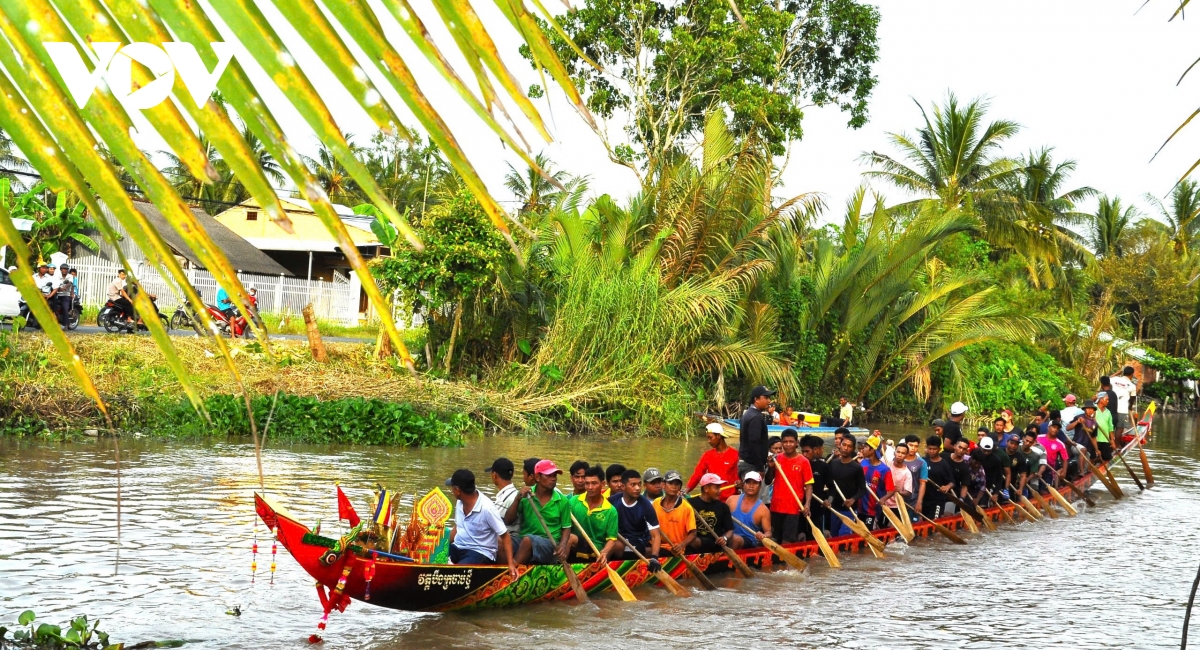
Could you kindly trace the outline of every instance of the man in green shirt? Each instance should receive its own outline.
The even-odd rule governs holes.
[[[570,533],[571,525],[569,499],[556,489],[558,475],[562,473],[551,460],[540,460],[534,468],[535,489],[531,492],[529,487],[522,487],[505,517],[506,522],[510,522],[520,515],[522,539],[515,558],[516,564],[553,564],[566,559],[570,548],[576,543],[576,536]]]
[[[609,499],[604,498],[603,493],[605,486],[605,473],[598,465],[588,469],[584,478],[585,493],[570,499],[571,511],[583,532],[600,550],[599,558],[595,555],[586,540],[580,539],[571,558],[579,558],[587,561],[606,562],[614,555],[620,555],[623,551],[623,545],[618,538],[618,512]]]
[[[1112,437],[1114,426],[1114,421],[1112,413],[1108,407],[1109,399],[1107,393],[1101,393],[1096,408],[1095,417],[1096,425],[1096,442],[1101,458],[1106,462],[1111,461],[1113,457]],[[1085,406],[1092,404],[1089,400]]]

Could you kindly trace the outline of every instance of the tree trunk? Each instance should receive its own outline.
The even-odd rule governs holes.
[[[378,359],[388,359],[393,355],[394,351],[392,344],[392,342],[385,329],[381,327],[380,332],[378,336],[376,348],[376,355]]]
[[[463,302],[461,298],[457,305],[447,352],[444,362],[445,373],[449,375],[453,356],[456,339],[461,323],[461,318],[463,307]]]
[[[319,332],[311,303],[309,303],[303,308],[302,313],[306,326],[306,331],[311,352],[314,360],[323,363],[329,359],[323,341]]]

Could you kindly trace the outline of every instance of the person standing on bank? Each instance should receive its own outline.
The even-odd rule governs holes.
[[[739,478],[749,471],[764,473],[768,454],[769,440],[768,423],[763,416],[776,392],[761,386],[756,386],[751,393],[751,406],[744,411],[740,421],[740,437],[738,453],[739,458],[737,473]]]
[[[848,402],[847,398],[843,396],[839,398],[839,415],[840,423],[836,426],[843,427],[852,427],[854,405]]]
[[[459,469],[446,481],[455,499],[454,528],[451,532],[449,551],[451,564],[484,564],[507,563],[512,579],[518,578],[518,570],[512,554],[509,533],[493,502],[475,488],[475,475],[467,469]]]
[[[1116,392],[1117,399],[1114,410],[1114,404],[1110,403],[1108,407],[1114,411],[1114,423],[1118,438],[1126,433],[1132,425],[1136,414],[1132,408],[1132,404],[1137,391],[1134,378],[1135,370],[1132,366],[1126,365],[1120,375],[1113,375],[1110,380],[1112,388]]]

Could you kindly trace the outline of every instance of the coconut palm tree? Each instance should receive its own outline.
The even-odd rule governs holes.
[[[899,153],[899,158],[877,152],[866,152],[859,158],[876,168],[864,173],[867,178],[881,180],[922,198],[896,206],[909,213],[923,200],[936,200],[945,210],[959,210],[977,220],[976,230],[994,248],[1052,260],[1058,260],[1058,247],[1050,215],[1037,210],[1027,210],[1014,189],[1022,186],[1023,169],[1020,162],[1002,155],[1002,145],[1019,132],[1019,124],[1008,120],[985,121],[987,102],[979,98],[962,105],[952,92],[944,104],[932,107],[932,115],[920,106],[924,122],[915,135],[890,133],[889,138]]]
[[[1069,301],[1072,295],[1066,282],[1065,271],[1068,264],[1077,268],[1092,263],[1092,256],[1085,246],[1084,238],[1071,228],[1088,222],[1090,216],[1077,210],[1079,203],[1095,195],[1097,191],[1087,186],[1066,190],[1067,181],[1076,168],[1076,161],[1069,159],[1056,163],[1053,158],[1053,147],[1044,147],[1039,150],[1028,152],[1020,161],[1021,173],[1015,186],[1010,188],[1021,200],[1021,211],[1035,216],[1029,221],[1051,225],[1059,254],[1058,258],[1052,259],[1025,256],[1030,276],[1046,286],[1058,285],[1064,290],[1063,297]]]
[[[1120,198],[1104,195],[1099,197],[1097,211],[1090,215],[1085,224],[1084,238],[1091,247],[1097,258],[1120,257],[1124,254],[1130,226],[1143,215],[1134,205],[1123,206]]]
[[[1200,183],[1189,179],[1183,179],[1173,189],[1170,196],[1170,207],[1165,206],[1158,198],[1150,194],[1145,195],[1145,199],[1157,209],[1161,218],[1168,225],[1176,253],[1184,257],[1188,256],[1200,232]]]
[[[18,190],[26,188],[27,184],[22,181],[22,177],[14,172],[27,172],[33,170],[28,162],[17,154],[17,149],[12,139],[4,130],[0,128],[0,178],[8,178],[13,188]]]
[[[332,202],[350,205],[355,205],[367,199],[356,181],[331,148],[320,142],[315,157],[302,156],[302,159],[316,178],[317,182]],[[353,143],[353,134],[345,133],[342,137],[355,155],[361,157],[366,153],[363,148]]]
[[[539,210],[552,203],[570,177],[567,172],[554,169],[551,160],[541,152],[535,156],[534,161],[546,174],[541,174],[532,166],[528,166],[523,170],[519,170],[509,163],[504,179],[505,186],[522,205],[518,212],[522,214]]]

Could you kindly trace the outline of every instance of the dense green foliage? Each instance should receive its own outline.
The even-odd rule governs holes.
[[[1019,413],[1031,413],[1047,402],[1057,403],[1068,391],[1083,391],[1091,383],[1075,377],[1071,371],[1061,366],[1052,356],[1026,345],[996,342],[974,345],[963,354],[963,364],[969,366],[978,381],[973,384],[972,408],[981,413],[996,413],[1005,408],[1010,408]]]
[[[871,70],[879,55],[876,34],[880,18],[877,8],[855,0],[791,0],[782,3],[757,0],[733,3],[723,0],[689,0],[679,3],[650,0],[590,0],[561,18],[562,29],[585,54],[604,69],[603,73],[581,58],[555,30],[545,29],[592,111],[606,120],[620,113],[631,115],[625,130],[633,146],[613,147],[614,159],[637,168],[639,162],[652,173],[681,141],[703,130],[707,114],[720,107],[730,114],[732,131],[761,142],[775,156],[783,153],[788,143],[800,138],[804,105],[835,105],[850,113],[850,126],[858,128],[867,121],[867,100],[877,81]]]

